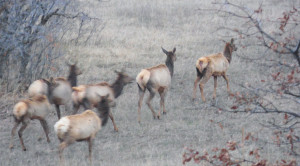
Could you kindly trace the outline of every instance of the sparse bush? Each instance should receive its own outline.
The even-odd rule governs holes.
[[[51,1],[25,0],[17,3],[13,1],[0,1],[0,36],[0,89],[7,92],[25,90],[32,81],[47,75],[54,69],[50,67],[54,60],[64,55],[66,51],[62,45],[61,41],[72,41],[76,44],[79,42],[85,42],[91,38],[91,36],[95,30],[94,26],[86,26],[87,23],[93,20],[98,20],[100,19],[90,17],[85,13],[78,11],[78,5],[76,9],[76,1]],[[71,33],[75,35],[68,35],[68,39],[64,37]]]

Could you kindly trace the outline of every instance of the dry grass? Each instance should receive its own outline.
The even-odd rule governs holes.
[[[142,68],[146,68],[164,62],[165,56],[160,49],[161,45],[168,50],[177,47],[177,59],[171,88],[166,99],[167,115],[163,116],[161,120],[153,120],[152,115],[146,104],[143,104],[141,115],[141,125],[137,121],[137,111],[138,89],[135,83],[126,86],[123,93],[117,100],[117,107],[112,110],[119,129],[119,133],[113,132],[113,126],[111,122],[99,132],[95,140],[93,150],[93,165],[182,165],[182,156],[185,145],[200,150],[211,149],[215,147],[225,147],[227,140],[241,141],[242,131],[257,133],[258,138],[263,138],[269,141],[260,143],[265,144],[265,148],[261,150],[261,155],[266,159],[272,160],[290,158],[286,154],[289,146],[276,147],[271,140],[272,132],[258,124],[273,118],[278,118],[278,115],[258,115],[230,114],[222,112],[211,106],[213,83],[212,78],[205,86],[205,93],[208,103],[203,103],[199,98],[200,94],[198,89],[197,100],[194,104],[191,99],[193,84],[196,75],[194,63],[201,56],[222,51],[224,43],[220,39],[229,40],[230,37],[224,38],[213,32],[225,21],[221,18],[209,13],[201,13],[197,11],[197,7],[210,7],[210,1],[205,2],[194,0],[185,1],[173,0],[156,0],[152,1],[142,0],[126,0],[128,1],[87,2],[83,1],[83,7],[92,15],[98,16],[104,19],[106,23],[105,29],[99,34],[100,38],[90,42],[96,44],[89,46],[67,46],[70,57],[78,59],[80,67],[85,71],[78,79],[80,84],[93,83],[103,81],[113,82],[116,77],[113,71],[125,68],[128,74],[135,77]],[[59,142],[54,133],[53,126],[57,119],[54,107],[49,117],[51,143],[47,144],[44,134],[42,141],[36,141],[43,132],[39,122],[32,122],[24,133],[24,141],[28,151],[22,152],[17,135],[14,139],[14,148],[11,152],[8,147],[13,120],[11,114],[13,105],[19,98],[7,94],[0,98],[1,109],[0,114],[1,118],[0,123],[0,165],[32,165],[58,165],[58,148]],[[261,79],[265,78],[264,71],[269,70],[263,66],[240,60],[234,53],[232,62],[228,72],[231,90],[234,92],[243,90],[237,84],[248,83],[252,85],[261,84]],[[88,165],[88,143],[76,143],[65,149],[65,159],[67,165]],[[219,79],[217,93],[217,104],[228,106],[233,102],[226,93],[226,85],[224,79]],[[67,71],[63,65],[57,65],[58,71],[52,75],[66,75]],[[251,57],[259,56],[259,51],[255,49],[244,50]],[[156,111],[159,105],[158,94],[153,101],[153,105]],[[254,150],[254,145],[245,146],[244,151]],[[278,6],[271,6],[267,9],[271,12]],[[70,114],[62,111],[62,115]],[[250,5],[253,1],[247,1]],[[145,98],[149,97],[147,92]],[[222,124],[223,128],[218,124]]]

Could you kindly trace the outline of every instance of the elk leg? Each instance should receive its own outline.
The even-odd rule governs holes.
[[[196,80],[194,82],[193,97],[192,100],[194,101],[196,97],[196,95],[197,85],[200,80],[200,77],[197,76]]]
[[[164,100],[162,100],[163,104],[163,114],[165,115],[166,114],[165,103],[165,97],[167,92],[164,92],[163,95],[162,99]]]
[[[165,105],[164,101],[165,101],[166,90],[164,88],[164,91],[162,91],[159,93],[161,98],[160,103],[160,107],[159,112],[157,118],[158,116],[158,120],[159,119],[161,111],[162,108],[163,110],[163,114],[166,114]]]
[[[48,124],[47,124],[46,120],[42,119],[39,119],[45,133],[47,140],[48,144],[50,141],[50,140],[48,136],[49,132]]]
[[[202,78],[199,85],[200,89],[201,95],[203,102],[206,102],[203,91],[204,85],[204,84],[208,82],[209,78],[212,76],[212,72],[207,72],[210,70],[206,71],[206,73],[203,78],[203,80]]]
[[[141,119],[140,115],[141,117],[141,109],[143,98],[144,98],[145,90],[143,91],[139,86],[139,94],[138,109],[138,122],[140,123]]]
[[[59,105],[57,105],[55,104],[57,115],[59,120],[61,118]]]
[[[73,115],[77,114],[78,111],[80,107],[80,104],[75,104],[74,102],[73,107]]]
[[[216,95],[217,81],[217,76],[214,76],[214,88],[213,97],[214,101],[216,99]]]
[[[227,86],[227,91],[230,95],[231,91],[230,93],[229,83],[229,80],[227,76],[226,75],[225,73],[223,76],[224,80],[225,79]]]
[[[64,162],[63,151],[68,145],[66,142],[62,142],[59,146],[59,150],[60,164],[62,166]]]
[[[202,84],[200,83],[199,85],[201,96],[203,102],[206,102],[206,100],[203,93],[204,84]]]
[[[92,140],[94,140],[90,137],[88,140],[89,154],[89,160],[91,166],[92,164]]]
[[[24,122],[23,122],[22,126],[19,130],[18,133],[20,141],[23,151],[26,151],[26,149],[23,142],[22,135],[23,132],[28,125],[28,123]]]
[[[115,131],[118,132],[118,129],[115,123],[114,118],[110,110],[109,112],[109,116],[112,121],[114,128]]]
[[[60,165],[62,166],[64,163],[64,161],[63,152],[66,147],[74,142],[75,140],[70,137],[71,136],[67,136],[67,138],[63,141],[60,143],[59,148]]]
[[[151,107],[151,103],[150,103],[153,98],[154,98],[155,94],[155,92],[150,91],[150,95],[147,101],[147,104],[151,111],[153,115],[154,120],[156,118],[156,114],[152,106]]]
[[[9,148],[12,149],[13,147],[13,138],[16,132],[16,130],[18,126],[20,123],[21,122],[16,120],[13,128],[11,132],[11,137],[10,144]]]

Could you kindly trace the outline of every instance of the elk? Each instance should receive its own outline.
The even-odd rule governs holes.
[[[83,104],[83,100],[84,100],[86,94],[86,90],[89,85],[80,85],[76,87],[72,87],[73,92],[72,93],[72,99],[73,107],[74,111],[73,114],[76,114],[81,105],[84,106]],[[86,108],[87,110],[87,107]]]
[[[50,140],[48,136],[49,132],[49,131],[47,123],[45,119],[48,114],[50,111],[50,104],[48,101],[47,97],[45,95],[41,95],[39,96],[35,96],[29,99],[26,99],[19,102],[14,106],[13,113],[14,118],[15,122],[14,126],[11,132],[11,136],[10,149],[14,148],[13,147],[13,138],[15,134],[17,128],[22,121],[22,126],[19,130],[18,133],[21,145],[23,150],[26,151],[26,147],[24,145],[22,135],[23,132],[28,125],[30,121],[31,120],[38,119],[40,122],[46,135],[47,141],[49,144]]]
[[[140,112],[142,104],[143,99],[146,89],[150,92],[150,95],[147,101],[148,106],[152,112],[154,120],[156,118],[156,114],[150,103],[151,101],[154,97],[157,92],[159,93],[161,98],[160,103],[160,108],[157,117],[159,120],[161,113],[161,108],[163,108],[163,114],[166,114],[164,99],[171,83],[171,79],[173,75],[174,67],[174,63],[176,60],[176,53],[175,55],[176,48],[173,49],[173,51],[166,51],[163,47],[162,50],[167,56],[165,63],[166,64],[161,64],[150,68],[144,69],[142,69],[140,73],[137,75],[136,80],[139,90],[138,112],[138,122],[140,122]]]
[[[48,98],[49,100],[49,96],[50,92],[49,91],[50,89],[48,88],[50,84],[49,80],[44,79],[40,79],[35,81],[29,86],[28,91],[29,97],[31,97],[41,95],[46,95]]]
[[[197,76],[195,82],[194,80],[193,100],[195,100],[196,96],[196,91],[198,82],[200,81],[199,86],[203,102],[206,102],[203,92],[204,85],[209,79],[212,75],[214,78],[214,86],[213,99],[215,100],[216,96],[217,78],[218,76],[222,76],[225,80],[227,85],[227,90],[230,95],[229,81],[228,76],[227,78],[226,72],[228,68],[231,61],[233,51],[237,50],[234,43],[234,39],[232,37],[231,41],[226,43],[224,49],[223,53],[219,53],[213,54],[199,58],[196,62],[196,66]]]
[[[99,95],[103,96],[105,95],[109,95],[109,99],[112,100],[111,105],[111,106],[115,106],[115,104],[114,100],[119,97],[122,93],[124,86],[132,82],[134,80],[123,71],[119,72],[115,71],[118,75],[117,79],[116,80],[113,84],[110,84],[106,82],[102,82],[97,84],[85,85],[81,85],[77,87],[72,87],[73,91],[72,95],[74,111],[73,114],[77,113],[80,106],[81,105],[83,105],[85,109],[90,109],[95,107],[100,100]],[[114,126],[114,130],[118,132],[118,129],[115,123],[114,118],[111,111],[109,113],[110,120],[111,119]]]
[[[96,106],[100,119],[97,114],[91,110],[87,110],[80,114],[72,115],[63,117],[59,121],[55,123],[54,128],[56,134],[61,143],[60,143],[59,147],[59,151],[60,163],[62,164],[64,159],[63,158],[63,150],[68,146],[76,141],[87,141],[89,149],[89,158],[90,164],[92,161],[92,142],[95,137],[97,133],[101,128],[103,126],[107,123],[108,117],[110,110],[109,104],[111,101],[109,98],[109,95],[104,96],[97,96],[101,99]]]
[[[47,96],[50,102],[51,103],[55,105],[58,118],[59,120],[61,116],[60,114],[60,110],[59,106],[62,105],[66,105],[71,102],[72,87],[77,85],[77,76],[83,73],[80,70],[77,66],[77,61],[73,64],[69,63],[71,62],[66,62],[67,64],[70,68],[69,75],[67,79],[63,77],[59,77],[52,79],[49,81],[42,79],[34,81],[29,87],[28,92],[30,97],[43,94]],[[49,89],[49,84],[56,84],[56,88]]]

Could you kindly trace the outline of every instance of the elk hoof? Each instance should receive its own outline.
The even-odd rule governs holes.
[[[23,148],[23,151],[26,151],[26,148]]]
[[[118,132],[118,128],[113,129],[116,131],[114,132]]]
[[[156,116],[154,114],[153,119],[156,119]]]
[[[166,115],[166,112],[163,112],[163,115]]]
[[[158,114],[157,118],[160,119],[160,116]]]

